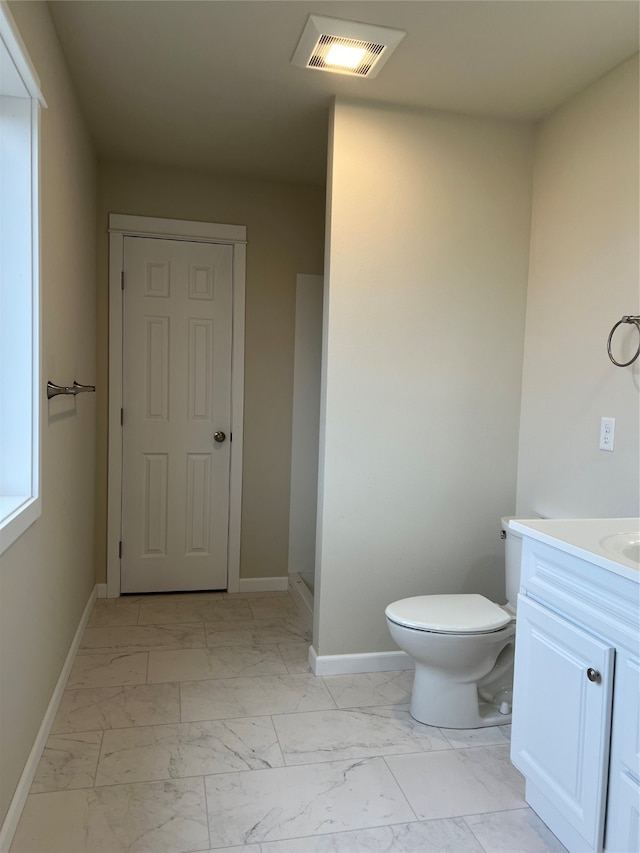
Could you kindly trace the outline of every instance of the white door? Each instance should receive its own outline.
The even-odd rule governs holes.
[[[232,246],[164,239],[129,237],[124,238],[123,349],[123,447],[121,592],[140,592],[226,589],[229,498],[232,316]]]
[[[610,645],[528,598],[519,595],[518,600],[511,752],[512,761],[525,776],[560,811],[562,815],[585,840],[585,850],[601,849],[604,822],[613,680],[614,650]],[[558,834],[557,828],[550,824],[551,829]]]

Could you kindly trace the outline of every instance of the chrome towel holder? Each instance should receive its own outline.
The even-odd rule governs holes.
[[[620,367],[625,367],[634,363],[640,354],[640,315],[624,315],[612,328],[607,341],[607,350],[609,358],[614,365]],[[614,333],[621,324],[634,324],[639,334],[639,339],[638,346],[635,353],[629,361],[622,363],[617,361],[612,354],[611,349],[611,344]]]
[[[95,386],[91,385],[84,385],[74,381],[72,386],[61,386],[49,381],[47,383],[47,398],[50,399],[59,395],[68,395],[75,396],[80,393],[88,393],[95,392]]]

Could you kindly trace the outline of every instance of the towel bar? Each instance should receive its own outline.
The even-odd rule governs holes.
[[[66,395],[75,396],[80,393],[88,393],[95,392],[95,386],[91,385],[83,385],[74,380],[73,385],[69,386],[61,386],[49,381],[47,383],[47,398],[50,399],[59,395]]]

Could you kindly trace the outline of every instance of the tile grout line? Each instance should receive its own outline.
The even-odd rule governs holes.
[[[322,766],[330,763],[349,762],[363,762],[381,758],[384,762],[405,799],[408,797],[387,761],[388,758],[404,758],[414,756],[421,756],[439,752],[443,750],[424,750],[419,752],[379,754],[365,756],[331,757],[324,761],[303,762],[295,764],[287,764],[285,752],[282,746],[273,718],[278,714],[236,718],[190,721],[183,723],[151,724],[143,726],[109,730],[115,732],[137,730],[145,728],[197,724],[201,722],[223,723],[240,719],[245,720],[270,718],[284,763],[274,767],[245,768],[226,770],[218,770],[205,775],[225,776],[230,774],[262,771],[267,770]],[[160,778],[137,779],[133,781],[120,781],[92,787],[102,788],[170,781],[181,779],[199,778],[202,774],[198,773],[190,774],[189,773],[173,777],[169,776]],[[489,811],[469,812],[465,814],[433,818],[421,818],[416,815],[415,820],[420,822],[477,816],[488,814],[508,813],[520,811],[529,811],[528,807],[519,805],[512,808],[494,809]],[[96,770],[104,754],[104,735],[106,730],[102,730],[101,746]],[[82,786],[71,790],[79,790],[92,786]],[[85,732],[70,732],[69,735],[87,733]],[[45,794],[64,789],[52,789]],[[413,814],[416,812],[406,800]]]
[[[274,717],[280,715],[270,715],[271,724],[274,732],[282,760],[282,767],[288,766],[284,750],[275,724]]]
[[[105,730],[102,730],[100,745],[98,752],[98,757],[96,763],[95,770],[93,776],[93,788],[96,788],[96,783],[100,761],[103,755],[104,739]]]
[[[346,835],[382,829],[392,829],[395,827],[411,826],[415,824],[422,825],[432,823],[437,823],[443,821],[453,821],[460,820],[464,821],[464,817],[455,817],[453,818],[433,818],[402,821],[396,821],[392,823],[386,823],[353,829],[337,830],[333,832],[298,836],[290,836],[283,838],[276,839],[261,843],[272,843],[304,841],[311,839],[326,838],[336,835]],[[237,845],[230,848],[217,848],[231,851],[242,849]],[[491,851],[486,851],[486,848],[478,841],[483,853],[491,853]],[[360,853],[354,849],[348,853]],[[454,853],[454,851],[443,851],[443,853]],[[302,853],[302,849],[296,851],[296,853]],[[475,839],[475,834],[469,829]],[[213,848],[213,853],[215,853],[216,848]],[[391,850],[388,846],[385,850]],[[514,850],[513,853],[520,853]],[[497,814],[501,812],[494,812]]]
[[[387,761],[385,756],[381,756],[384,763],[395,782],[412,814],[414,815],[416,821],[420,820],[412,806],[404,789],[401,785],[394,773],[392,769]]]
[[[139,723],[130,723],[127,725],[119,725],[115,726],[111,725],[101,729],[92,726],[88,728],[72,728],[66,731],[52,731],[51,735],[59,736],[73,734],[81,734],[94,731],[124,731],[152,726],[175,725],[182,723],[181,719],[174,719],[163,722]],[[178,689],[178,710],[180,711],[180,682],[165,682],[149,685],[145,683],[129,685],[116,685],[105,687],[99,687],[81,688],[65,691],[68,693],[80,693],[98,690],[115,690],[121,693],[127,689],[133,689],[143,687],[170,686],[175,685]],[[80,710],[86,710],[86,707],[95,707],[100,703],[93,701],[90,706],[86,706]],[[105,697],[109,699],[113,697]]]
[[[206,778],[203,774],[202,779],[203,792],[205,808],[205,813],[207,830],[208,846],[211,850],[211,834],[209,814],[208,804],[208,800],[206,786]]]
[[[336,710],[340,710],[328,684],[326,682],[326,677],[320,676],[319,678],[332,701]],[[318,676],[313,676],[316,677]]]

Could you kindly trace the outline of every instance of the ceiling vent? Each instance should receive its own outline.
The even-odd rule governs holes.
[[[395,48],[405,35],[404,31],[391,29],[368,24],[310,15],[308,19],[291,62],[295,65],[308,68],[355,76],[372,78],[376,76]]]

